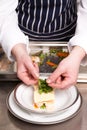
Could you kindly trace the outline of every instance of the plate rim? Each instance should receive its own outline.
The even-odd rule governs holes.
[[[42,112],[36,111],[26,108],[17,100],[16,96],[16,92],[17,90],[20,86],[21,85],[26,85],[23,83],[19,83],[21,84],[17,84],[16,88],[14,90],[14,99],[18,106],[25,110],[25,111],[29,112],[33,112],[37,114],[44,114],[42,115],[47,114],[45,115],[54,114],[56,112],[61,112],[67,109],[73,105],[77,100],[79,96],[79,92],[76,86],[73,86],[75,89],[77,93],[77,95],[75,99],[71,104],[64,108],[60,110],[52,112],[43,112],[45,111]]]
[[[8,109],[11,114],[12,114],[17,118],[23,121],[28,123],[41,125],[45,125],[58,124],[66,121],[71,119],[77,115],[81,110],[83,102],[83,99],[80,92],[79,93],[79,97],[78,98],[80,97],[80,101],[81,99],[80,104],[78,108],[73,114],[68,117],[67,117],[64,119],[59,120],[59,122],[57,119],[57,121],[43,122],[39,122],[33,121],[26,119],[25,119],[22,117],[16,114],[12,109],[9,103],[9,99],[11,95],[14,90],[13,91],[9,93],[6,99],[6,104]],[[17,104],[16,105],[20,108]],[[77,99],[77,100],[78,100],[78,99]]]

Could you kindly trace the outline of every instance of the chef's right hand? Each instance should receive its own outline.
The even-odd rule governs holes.
[[[25,45],[23,44],[18,44],[14,46],[12,50],[12,53],[16,60],[17,64],[17,74],[20,80],[21,79],[25,84],[29,85],[36,84],[38,82],[39,74],[39,68],[37,64],[32,62],[31,58],[28,54],[25,48]]]

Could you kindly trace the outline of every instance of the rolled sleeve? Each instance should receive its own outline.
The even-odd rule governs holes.
[[[86,55],[82,61],[81,64],[83,65],[87,65],[87,1],[85,0],[81,0],[78,5],[78,10],[77,17],[78,15],[77,21],[77,25],[75,35],[76,36],[72,37],[68,43],[69,51],[71,51],[74,45],[75,47],[76,45],[81,47],[85,50],[86,54]]]

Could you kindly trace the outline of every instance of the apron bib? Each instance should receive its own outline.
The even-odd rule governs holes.
[[[19,0],[19,4],[17,9],[18,13],[18,16],[19,26],[24,33],[29,36],[29,39],[35,41],[67,41],[74,35],[76,26],[77,16],[77,9],[76,0]]]

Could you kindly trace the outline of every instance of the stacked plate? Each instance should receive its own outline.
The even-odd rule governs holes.
[[[75,86],[70,86],[72,87],[63,90],[57,89],[55,91],[55,107],[53,111],[49,112],[45,110],[44,111],[40,109],[36,109],[33,104],[33,86],[27,86],[24,84],[20,84],[8,95],[7,100],[7,106],[9,110],[13,115],[22,120],[26,122],[32,123],[35,124],[45,124],[43,125],[50,124],[54,124],[66,121],[66,120],[70,119],[76,115],[79,111],[82,105],[82,98],[80,94]]]

